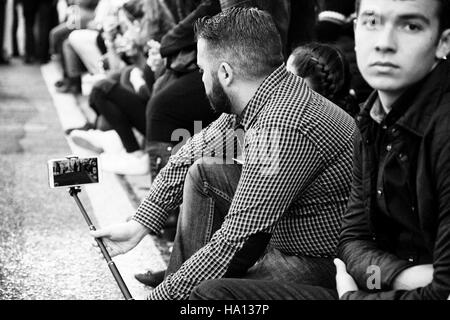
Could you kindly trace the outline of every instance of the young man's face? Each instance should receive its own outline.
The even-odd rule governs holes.
[[[398,95],[423,78],[432,70],[436,62],[436,52],[440,38],[438,14],[439,4],[438,0],[361,0],[358,18],[355,24],[355,41],[358,65],[363,76],[372,88],[386,93]]]

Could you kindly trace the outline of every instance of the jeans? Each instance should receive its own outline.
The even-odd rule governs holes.
[[[248,295],[250,299],[256,299],[263,296],[272,297],[279,295],[281,299],[297,296],[297,285],[324,286],[325,293],[321,293],[324,299],[332,299],[335,286],[335,270],[332,259],[286,255],[275,248],[266,248],[271,237],[265,234],[252,236],[232,261],[224,278],[231,278],[206,281],[194,290],[192,298],[197,299],[203,298],[212,299],[233,298],[229,290],[241,298]],[[186,260],[210,241],[213,235],[221,226],[229,210],[240,178],[242,167],[238,165],[223,164],[222,160],[213,158],[203,158],[192,165],[185,179],[182,208],[179,216],[176,235],[173,249],[165,276],[176,272]],[[293,286],[283,297],[284,287]],[[253,292],[253,287],[262,288]],[[281,287],[271,285],[278,283]]]
[[[192,165],[186,177],[184,186],[183,199],[183,204],[179,215],[176,234],[173,248],[166,273],[167,275],[176,272],[184,262],[205,245],[209,242],[213,235],[221,226],[230,207],[241,173],[241,167],[237,165],[231,165],[221,164],[221,160],[212,158],[203,158]]]
[[[255,267],[251,268],[245,277],[241,279],[217,279],[205,281],[195,288],[191,294],[190,299],[193,300],[337,300],[338,298],[335,286],[335,269],[331,259],[296,256],[288,256],[275,249],[271,249],[265,256]]]
[[[252,280],[246,279],[218,279],[205,281],[194,289],[189,298],[191,300],[338,300],[338,296],[336,290],[323,287],[285,281]]]
[[[257,265],[250,269],[246,275],[241,279],[217,279],[206,281],[197,286],[191,294],[190,299],[193,300],[334,300],[338,299],[335,287],[335,270],[332,259],[285,255],[277,249],[272,248]]]

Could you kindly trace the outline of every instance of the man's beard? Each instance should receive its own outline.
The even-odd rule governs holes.
[[[220,114],[224,113],[231,114],[232,108],[231,101],[225,92],[219,81],[217,76],[213,76],[213,83],[211,93],[207,95],[207,97],[214,112]]]

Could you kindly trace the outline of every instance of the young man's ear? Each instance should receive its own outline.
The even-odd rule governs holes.
[[[450,29],[446,29],[442,34],[439,43],[436,53],[436,58],[439,59],[446,59],[446,58],[450,53]]]
[[[234,79],[234,71],[231,66],[228,63],[225,62],[221,63],[218,70],[218,74],[219,82],[225,87],[229,86],[232,83]]]

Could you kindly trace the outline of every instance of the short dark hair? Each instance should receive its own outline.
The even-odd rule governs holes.
[[[211,50],[216,61],[224,58],[236,68],[236,72],[241,76],[247,79],[256,79],[267,76],[271,73],[284,62],[281,37],[270,14],[264,11],[254,8],[233,7],[222,12],[212,17],[206,17],[197,21],[195,25],[196,39],[203,39],[207,42],[208,50]]]
[[[439,32],[441,33],[446,30],[450,28],[450,0],[436,0],[440,4],[438,16],[439,16]],[[357,15],[359,15],[360,4],[361,0],[356,0],[355,2],[355,6]]]

